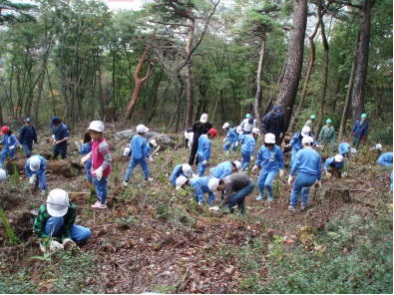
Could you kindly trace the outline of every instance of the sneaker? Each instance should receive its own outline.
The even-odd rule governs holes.
[[[264,197],[261,195],[260,195],[255,199],[258,201],[262,200]]]
[[[42,190],[41,193],[41,195],[46,195],[46,191],[44,190]]]
[[[127,181],[123,181],[123,186],[126,187],[128,186],[128,182]]]
[[[267,201],[268,199],[268,202],[272,203],[274,200],[274,198],[272,197],[268,197]]]
[[[288,207],[288,210],[293,213],[297,212],[296,211],[296,207],[295,207],[291,205]]]
[[[145,181],[149,181],[150,182],[154,180],[153,178],[147,178],[149,179],[145,179]]]
[[[108,208],[106,204],[104,203],[103,205],[101,202],[97,201],[96,202],[93,206],[92,204],[92,208],[99,209],[106,209]]]
[[[301,203],[301,211],[306,211],[307,209],[307,204],[305,203]]]

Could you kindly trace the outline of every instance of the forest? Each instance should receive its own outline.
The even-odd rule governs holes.
[[[393,197],[389,187],[390,169],[376,165],[381,152],[392,152],[393,138],[393,35],[393,2],[385,0],[147,0],[140,10],[111,11],[105,1],[77,0],[39,0],[23,2],[0,0],[0,126],[7,125],[17,136],[27,117],[31,119],[38,132],[38,141],[33,147],[33,153],[46,157],[48,189],[63,188],[77,205],[77,222],[93,230],[92,238],[70,251],[42,254],[31,227],[38,210],[47,197],[32,188],[24,170],[25,159],[22,150],[17,152],[17,158],[6,162],[7,179],[0,186],[0,293],[249,293],[346,293],[389,294],[393,293]],[[190,150],[184,146],[183,132],[205,113],[219,134],[212,142],[211,167],[228,160],[241,160],[240,151],[226,154],[221,151],[225,132],[221,127],[226,121],[234,128],[250,113],[261,131],[262,118],[278,104],[284,111],[284,132],[281,141],[299,131],[312,114],[317,116],[312,130],[316,135],[329,118],[336,131],[336,143],[352,141],[352,125],[363,114],[367,114],[369,129],[368,135],[356,152],[345,161],[343,177],[322,178],[322,187],[310,190],[310,210],[293,214],[287,210],[291,188],[287,182],[290,159],[285,153],[285,178],[275,178],[273,185],[275,203],[256,201],[257,189],[246,200],[246,214],[231,214],[196,205],[191,188],[176,190],[169,183],[169,175],[175,166],[188,161]],[[108,210],[91,209],[95,194],[86,183],[80,151],[83,136],[91,120],[102,120],[105,125],[104,135],[110,146],[113,170],[108,182]],[[147,137],[156,139],[160,148],[149,164],[153,181],[146,182],[138,166],[128,187],[121,186],[130,160],[121,153],[131,140],[130,132],[139,124],[144,124],[150,128]],[[58,117],[69,126],[68,157],[61,160],[53,160],[50,125],[52,116]],[[329,150],[320,150],[323,161],[332,155]],[[257,176],[248,170],[247,175],[257,181]],[[264,143],[259,136],[256,147]],[[378,143],[382,145],[382,150],[375,150]]]

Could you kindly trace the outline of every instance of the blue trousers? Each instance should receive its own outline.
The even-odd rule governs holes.
[[[204,175],[205,171],[207,166],[205,166],[201,163],[204,161],[204,158],[201,156],[197,154],[197,158],[198,162],[197,167],[198,174],[200,177]]]
[[[146,163],[146,158],[138,159],[131,158],[130,162],[125,175],[124,179],[127,183],[129,181],[132,176],[132,174],[134,170],[137,165],[140,165],[143,171],[144,175],[144,179],[147,180],[150,174],[149,168],[147,162]]]
[[[261,170],[258,180],[258,187],[259,193],[264,199],[264,187],[267,191],[268,195],[268,200],[273,200],[272,185],[272,183],[277,174],[278,171],[277,170],[273,171],[269,171]]]
[[[248,169],[252,154],[248,151],[243,151],[241,148],[241,153],[243,160],[242,164],[241,169],[244,170]]]
[[[47,220],[44,231],[46,235],[47,235],[55,237],[60,237],[62,234],[62,228],[64,224],[64,218],[62,217],[51,217]],[[74,224],[71,228],[71,239],[77,242],[83,241],[91,237],[92,233],[90,229],[89,228]]]
[[[230,151],[234,152],[236,149],[235,142],[225,141],[225,143],[223,145],[223,151],[226,152],[230,150]]]
[[[96,177],[93,177],[93,183],[95,187],[96,193],[97,196],[100,202],[100,203],[105,204],[107,199],[108,189],[107,182],[108,184],[108,178],[107,176],[103,176],[99,181]]]
[[[297,206],[298,201],[298,197],[301,191],[302,198],[301,202],[304,204],[307,204],[308,200],[309,193],[310,187],[314,184],[317,179],[317,176],[303,173],[299,173],[296,177],[291,193],[290,198],[290,205],[294,207]]]
[[[53,156],[55,159],[60,155],[62,159],[65,159],[67,155],[67,144],[63,145],[61,144],[59,145],[55,145],[53,148]]]
[[[248,185],[241,189],[236,192],[232,195],[228,204],[228,206],[231,212],[232,212],[234,206],[238,205],[238,207],[241,213],[243,214],[245,213],[245,209],[244,202],[245,198],[253,191],[254,187],[254,183],[255,182],[251,181],[250,182]]]
[[[29,158],[31,155],[33,142],[26,142],[22,143],[22,145],[24,152],[26,158]]]
[[[7,157],[7,154],[11,159],[15,159],[16,157],[16,152],[17,148],[16,147],[12,150],[7,149],[9,148],[4,148],[1,153],[0,156],[0,162],[2,165],[5,161]]]
[[[41,188],[41,190],[45,190],[46,192],[47,188],[46,177],[45,172],[44,172],[40,174],[35,174],[37,175],[36,178],[35,187],[37,188]]]

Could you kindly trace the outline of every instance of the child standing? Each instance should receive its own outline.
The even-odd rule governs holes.
[[[86,163],[89,159],[92,159],[91,174],[93,178],[93,183],[95,187],[98,199],[95,204],[92,205],[92,208],[101,209],[106,209],[108,204],[106,204],[108,189],[108,177],[112,170],[112,166],[111,165],[112,159],[108,144],[105,139],[103,135],[104,130],[104,126],[103,122],[99,121],[92,121],[88,127],[89,133],[92,139],[92,151],[82,158],[81,163],[82,164]]]
[[[241,154],[243,159],[242,164],[241,170],[245,171],[248,169],[250,161],[254,159],[252,159],[254,152],[255,146],[258,135],[259,136],[260,132],[258,128],[253,128],[252,130],[252,134],[244,134],[240,136],[241,148]]]
[[[145,125],[139,124],[136,128],[137,133],[132,139],[130,143],[131,155],[131,159],[124,178],[123,186],[127,186],[129,181],[136,166],[140,165],[143,171],[145,180],[150,180],[149,177],[150,173],[148,165],[146,160],[149,156],[151,150],[149,144],[147,140],[144,136],[149,130]]]
[[[16,154],[17,148],[19,145],[19,143],[16,137],[13,133],[9,128],[8,126],[3,126],[1,129],[1,133],[3,136],[1,142],[0,140],[0,144],[4,144],[5,146],[0,155],[0,168],[3,165],[8,155],[11,159],[12,160],[16,159]]]
[[[203,176],[206,168],[209,164],[209,160],[211,155],[211,139],[217,136],[217,132],[216,129],[213,128],[209,129],[209,130],[207,134],[202,134],[198,140],[197,158],[198,156],[198,174],[201,178]]]
[[[92,150],[92,139],[90,135],[89,131],[84,134],[83,144],[80,148],[80,154],[85,155],[89,154]],[[85,162],[84,166],[85,170],[85,174],[86,180],[90,188],[92,188],[93,182],[92,184],[93,180],[92,175],[90,170],[92,166],[92,160],[91,158]]]
[[[230,153],[235,151],[236,149],[236,143],[238,139],[238,135],[234,126],[234,128],[230,128],[230,125],[227,121],[222,127],[223,129],[227,131],[227,133],[223,141],[223,151],[226,153],[230,152]]]

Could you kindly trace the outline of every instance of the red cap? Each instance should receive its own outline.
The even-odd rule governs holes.
[[[212,138],[217,136],[217,132],[216,129],[212,128],[210,129],[209,129],[208,133],[211,137]]]
[[[9,129],[9,127],[7,126],[3,126],[1,129],[1,133],[4,134],[8,133]]]

